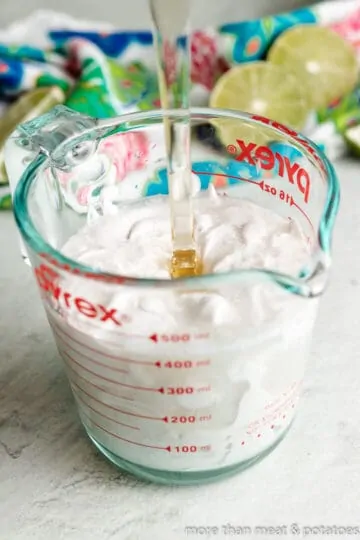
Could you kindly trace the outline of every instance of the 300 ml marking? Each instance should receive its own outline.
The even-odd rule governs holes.
[[[197,388],[191,387],[193,386],[181,387],[167,387],[166,392],[166,394],[171,395],[186,395],[197,393],[202,393],[211,392],[211,386],[209,385],[205,385],[207,386],[202,386]]]

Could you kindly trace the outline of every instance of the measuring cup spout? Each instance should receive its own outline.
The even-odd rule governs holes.
[[[329,256],[325,253],[321,252],[318,257],[312,271],[310,272],[306,278],[305,286],[303,287],[301,292],[303,296],[310,298],[314,298],[319,297],[324,293],[328,283],[329,275],[331,264],[331,260]]]

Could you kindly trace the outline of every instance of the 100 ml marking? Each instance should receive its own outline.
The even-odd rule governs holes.
[[[192,453],[203,452],[207,452],[211,451],[211,445],[204,445],[200,446],[194,445],[185,445],[181,446],[175,446],[170,449],[176,453]]]

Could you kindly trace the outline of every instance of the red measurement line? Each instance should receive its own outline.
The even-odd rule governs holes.
[[[101,387],[93,383],[82,376],[76,371],[73,368],[65,359],[64,361],[65,363],[68,368],[69,369],[80,379],[94,388],[98,390],[103,393],[105,392],[107,394],[120,399],[124,399],[124,400],[133,402],[135,400],[132,398],[124,396],[120,396],[117,394],[108,390],[108,389],[105,390]],[[76,383],[71,382],[74,384]]]
[[[155,362],[150,362],[142,361],[127,359],[114,355],[109,354],[98,350],[78,340],[69,334],[64,330],[55,322],[53,324],[49,323],[56,334],[54,327],[59,331],[63,333],[64,335],[75,343],[79,345],[92,352],[102,355],[103,357],[123,362],[149,366],[155,366]],[[113,346],[112,342],[105,342],[104,340],[105,345],[107,343]]]
[[[91,423],[95,426],[102,431],[115,438],[123,441],[137,446],[155,449],[164,450],[170,452],[171,452],[171,448],[170,446],[164,447],[159,446],[149,445],[135,441],[130,440],[120,436],[114,433],[109,431],[103,427],[92,420],[87,414],[83,412],[84,416],[86,416]]]
[[[77,399],[85,406],[100,416],[113,422],[119,425],[135,430],[140,430],[140,428],[135,426],[129,425],[125,423],[116,420],[100,412],[88,404],[84,399],[80,397],[78,393],[73,389],[73,391]]]
[[[242,178],[244,177],[239,177],[222,173],[203,171],[205,172],[197,171],[192,171],[196,174],[199,175],[212,176],[223,177],[227,178],[234,179],[241,181],[258,185],[261,187],[259,182],[248,179]]]
[[[159,392],[164,393],[164,388],[153,388],[130,385],[102,376],[86,367],[74,359],[71,355],[64,351],[61,352],[71,361],[77,365],[82,369],[86,371],[92,375],[102,380],[124,387],[136,390],[146,391]]]
[[[139,339],[149,339],[149,336],[140,334],[133,333],[129,334],[122,332],[116,331],[116,335],[123,336],[132,339],[134,338]],[[56,324],[55,321],[54,324]]]
[[[314,233],[314,228],[312,223],[310,219],[304,210],[297,204],[293,198],[292,198],[291,202],[291,206],[295,206],[303,215],[307,220],[311,227]]]
[[[104,407],[113,410],[122,414],[143,419],[152,420],[162,421],[167,422],[167,417],[162,418],[158,417],[145,416],[145,415],[138,414],[123,410],[111,405],[105,403],[99,400],[91,394],[87,392],[80,386],[77,383],[73,382],[71,384],[75,386],[79,390],[91,399],[100,404]]]
[[[72,350],[72,351],[86,359],[88,361],[103,368],[108,369],[112,371],[124,374],[130,373],[126,370],[119,368],[109,366],[98,361],[80,352],[76,349],[72,347],[54,330],[54,332],[57,337],[61,342],[64,345],[68,348]]]
[[[247,179],[240,177],[235,176],[221,173],[207,172],[203,171],[205,172],[196,171],[195,175],[196,174],[200,175],[213,176],[225,177],[226,178],[235,179],[241,181],[258,185],[263,191],[263,189],[264,181],[260,182]],[[314,232],[314,228],[312,223],[309,217],[308,216],[300,206],[295,202],[293,198],[292,198],[291,202],[291,206],[296,206],[296,207],[304,216],[307,220],[311,226]]]

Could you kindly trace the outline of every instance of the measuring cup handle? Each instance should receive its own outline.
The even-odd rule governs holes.
[[[20,133],[17,128],[7,140],[4,147],[4,161],[11,192],[12,199],[18,183],[30,162],[36,157],[36,153],[29,153],[28,149],[22,148],[16,144],[16,140],[20,138]],[[25,262],[30,265],[30,264],[26,248],[19,233],[20,251]]]
[[[67,157],[62,148],[63,143],[80,134],[85,133],[99,124],[97,119],[88,117],[70,109],[66,106],[58,105],[46,113],[33,119],[18,125],[7,140],[4,147],[4,159],[12,196],[13,197],[18,184],[26,169],[37,157],[41,153],[47,156],[53,166],[65,169],[75,164],[76,157],[70,156],[73,160],[69,163]],[[30,264],[24,244],[20,238],[21,253],[26,262]],[[77,161],[86,160],[88,155],[81,154]],[[96,139],[91,146],[92,151],[96,151]],[[90,142],[85,140],[85,144]]]
[[[27,148],[22,148],[15,143],[21,136],[19,131],[17,128],[6,141],[4,149],[4,157],[5,165],[12,195],[14,194],[17,185],[22,175],[25,171],[29,163],[36,157],[36,153],[30,153]]]

